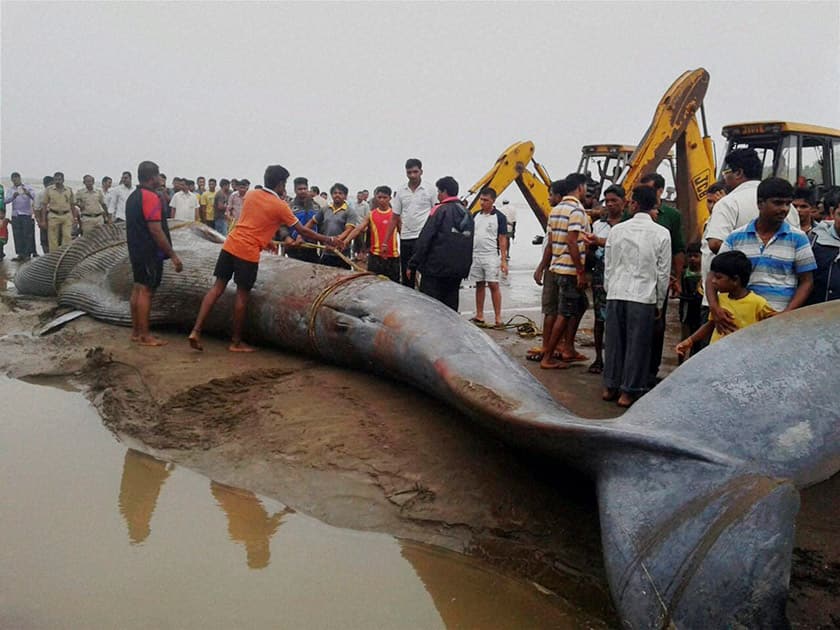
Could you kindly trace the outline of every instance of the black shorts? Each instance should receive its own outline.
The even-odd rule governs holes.
[[[370,253],[367,260],[367,271],[385,276],[395,282],[400,282],[400,257],[396,257],[384,258]]]
[[[221,250],[214,271],[214,276],[218,279],[223,280],[227,283],[233,277],[238,289],[251,290],[255,283],[257,277],[258,267],[258,263],[246,261],[231,254],[225,250]]]
[[[131,263],[134,282],[152,289],[158,288],[161,284],[163,268],[163,262],[158,256],[150,256],[137,260],[131,258]]]
[[[577,276],[561,274],[558,279],[559,295],[559,314],[566,318],[581,318],[588,308],[588,300],[584,291],[577,287]]]

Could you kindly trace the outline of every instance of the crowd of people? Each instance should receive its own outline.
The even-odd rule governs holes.
[[[836,299],[840,294],[840,188],[827,189],[819,200],[811,188],[794,188],[788,181],[773,177],[762,180],[762,163],[753,149],[738,149],[725,156],[722,182],[713,184],[706,194],[710,217],[699,241],[684,243],[680,213],[662,200],[666,181],[657,173],[645,175],[631,192],[615,184],[605,189],[601,206],[587,176],[576,172],[551,184],[547,240],[533,279],[542,287],[543,343],[527,353],[545,369],[562,369],[587,358],[575,349],[576,332],[591,298],[594,312],[595,358],[588,370],[603,377],[603,398],[626,408],[657,383],[664,343],[668,298],[678,299],[683,341],[674,349],[682,360],[723,336],[761,320],[812,303]],[[135,283],[132,295],[133,340],[146,346],[163,344],[149,333],[149,308],[167,258],[178,272],[182,265],[169,240],[167,219],[198,220],[226,236],[214,273],[217,280],[204,299],[189,341],[199,351],[203,323],[232,278],[237,285],[231,351],[253,351],[241,338],[249,293],[256,280],[261,252],[266,249],[306,262],[348,268],[365,259],[369,270],[420,291],[458,311],[460,286],[465,277],[475,284],[475,325],[484,326],[486,292],[489,288],[495,327],[503,327],[500,280],[507,271],[509,240],[515,232],[515,213],[496,207],[497,192],[490,187],[479,190],[477,214],[468,212],[454,177],[440,177],[433,186],[423,180],[422,162],[414,157],[405,162],[406,184],[394,190],[384,184],[375,188],[371,206],[368,190],[359,191],[351,203],[347,186],[335,182],[326,194],[302,176],[294,177],[291,195],[286,192],[289,171],[278,165],[267,167],[262,184],[251,189],[248,179],[174,178],[171,189],[154,162],[142,162],[138,169],[139,186],[132,189],[132,173],[124,172],[117,187],[105,176],[98,190],[91,175],[83,177],[84,188],[74,192],[65,186],[62,172],[44,178],[44,190],[37,193],[15,173],[5,194],[0,229],[13,228],[17,261],[24,262],[36,254],[34,229],[37,224],[45,253],[104,223],[125,221]],[[11,221],[6,217],[5,206],[11,206]]]
[[[762,320],[806,305],[840,298],[840,187],[828,188],[818,200],[814,188],[798,188],[778,177],[762,178],[762,163],[754,149],[737,149],[725,156],[722,181],[711,186],[706,197],[710,215],[699,240],[684,245],[680,213],[663,202],[664,179],[655,173],[644,176],[631,192],[614,185],[605,190],[601,214],[593,222],[587,198],[586,176],[576,173],[551,184],[547,247],[533,278],[543,286],[544,344],[531,350],[529,358],[540,361],[541,368],[561,369],[584,357],[573,346],[579,321],[588,306],[586,289],[590,284],[594,304],[596,357],[588,371],[603,375],[603,399],[627,407],[658,382],[669,298],[679,298],[683,340],[674,349],[681,360],[728,334]]]
[[[39,230],[39,240],[44,253],[57,249],[71,240],[103,224],[125,221],[127,200],[133,191],[131,171],[124,171],[116,187],[109,176],[101,177],[100,188],[95,188],[95,177],[84,174],[82,188],[75,191],[65,185],[65,175],[60,171],[42,178],[43,189],[36,192],[32,186],[23,182],[18,171],[11,174],[12,185],[4,193],[3,219],[7,213],[4,206],[11,206],[11,224],[16,250],[15,262],[25,262],[38,255],[35,240],[35,229]],[[174,177],[171,187],[167,187],[167,176],[161,173],[156,192],[162,196],[166,218],[200,221],[225,234],[238,217],[244,197],[251,186],[247,179],[224,179],[218,180],[199,176],[196,180]],[[6,253],[0,248],[0,260]]]
[[[438,206],[443,208],[437,220],[453,215],[446,205],[456,201],[462,212],[457,180],[443,177],[435,187],[422,180],[422,161],[413,157],[405,162],[406,184],[394,190],[385,185],[374,188],[372,208],[368,189],[357,191],[355,201],[348,200],[349,190],[343,183],[334,183],[327,194],[301,176],[294,178],[289,195],[284,186],[279,195],[299,223],[280,222],[272,237],[279,244],[283,256],[344,269],[365,261],[368,270],[439,298],[457,310],[459,285],[472,267],[472,244],[476,243],[476,263],[472,276],[476,284],[477,323],[484,325],[483,306],[487,287],[490,291],[497,326],[501,325],[500,275],[507,272],[508,243],[506,215],[495,208],[496,193],[491,189],[482,190],[478,225],[481,231],[474,240],[472,217],[463,212],[458,228],[470,247],[440,247],[450,236],[421,238],[421,231]],[[84,188],[74,191],[65,185],[63,172],[43,178],[44,189],[36,193],[30,185],[22,183],[20,173],[11,173],[12,185],[4,196],[5,205],[11,205],[11,222],[16,251],[15,262],[25,262],[38,254],[35,245],[35,228],[39,228],[42,250],[46,253],[103,224],[127,221],[127,205],[133,190],[131,172],[125,171],[115,187],[110,176],[101,178],[101,188],[95,188],[95,179],[89,175],[83,177]],[[252,184],[247,179],[174,178],[169,188],[165,173],[156,174],[153,192],[161,201],[161,218],[202,222],[225,236],[235,233]],[[312,233],[335,238],[334,247],[324,247]],[[515,210],[507,206],[511,228],[515,228]],[[169,254],[160,246],[161,256]],[[264,184],[253,187],[264,191]]]

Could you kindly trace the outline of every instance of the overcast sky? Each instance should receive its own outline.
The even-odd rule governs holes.
[[[136,170],[137,162],[152,158],[170,176],[250,177],[256,184],[268,163],[278,163],[324,187],[341,180],[354,190],[404,182],[403,163],[409,156],[423,159],[426,180],[451,173],[465,189],[489,168],[504,148],[516,140],[533,139],[537,157],[556,178],[576,169],[581,144],[600,142],[635,143],[640,139],[664,90],[685,70],[704,66],[712,75],[706,99],[707,117],[720,153],[722,124],[749,120],[784,119],[840,127],[840,1],[786,2],[377,3],[119,2],[90,3],[2,2],[2,92],[0,170],[4,182],[13,169],[33,178],[62,169],[70,180]]]

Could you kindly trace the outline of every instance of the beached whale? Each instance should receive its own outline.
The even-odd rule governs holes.
[[[527,371],[508,357],[488,336],[433,299],[376,276],[332,269],[274,256],[264,256],[253,292],[246,327],[248,340],[311,354],[335,363],[401,380],[449,403],[513,445],[562,458],[595,477],[597,484],[605,562],[614,602],[627,628],[783,628],[799,488],[825,479],[840,469],[840,334],[840,301],[807,308],[755,325],[714,344],[683,365],[619,419],[600,421],[579,418],[557,403]],[[129,325],[130,270],[123,227],[105,225],[63,249],[22,266],[14,281],[21,294],[56,295],[60,304],[82,310],[106,322]],[[185,266],[180,275],[167,266],[153,305],[152,322],[190,329],[205,291],[209,288],[221,237],[205,227],[186,225],[172,229],[173,244]],[[209,318],[204,331],[228,334],[234,294],[230,288]]]

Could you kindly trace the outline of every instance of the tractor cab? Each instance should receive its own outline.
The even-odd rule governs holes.
[[[602,196],[605,189],[614,183],[620,183],[629,159],[636,149],[635,145],[601,144],[582,146],[581,157],[577,171],[584,174],[597,183],[598,199]],[[675,197],[676,163],[672,151],[656,170],[665,178],[666,184],[665,199],[671,200]]]
[[[774,176],[784,178],[797,187],[814,188],[819,196],[826,188],[840,184],[840,130],[798,123],[780,122],[753,122],[728,125],[721,131],[727,142],[726,153],[739,148],[754,148],[764,165],[763,177]]]

